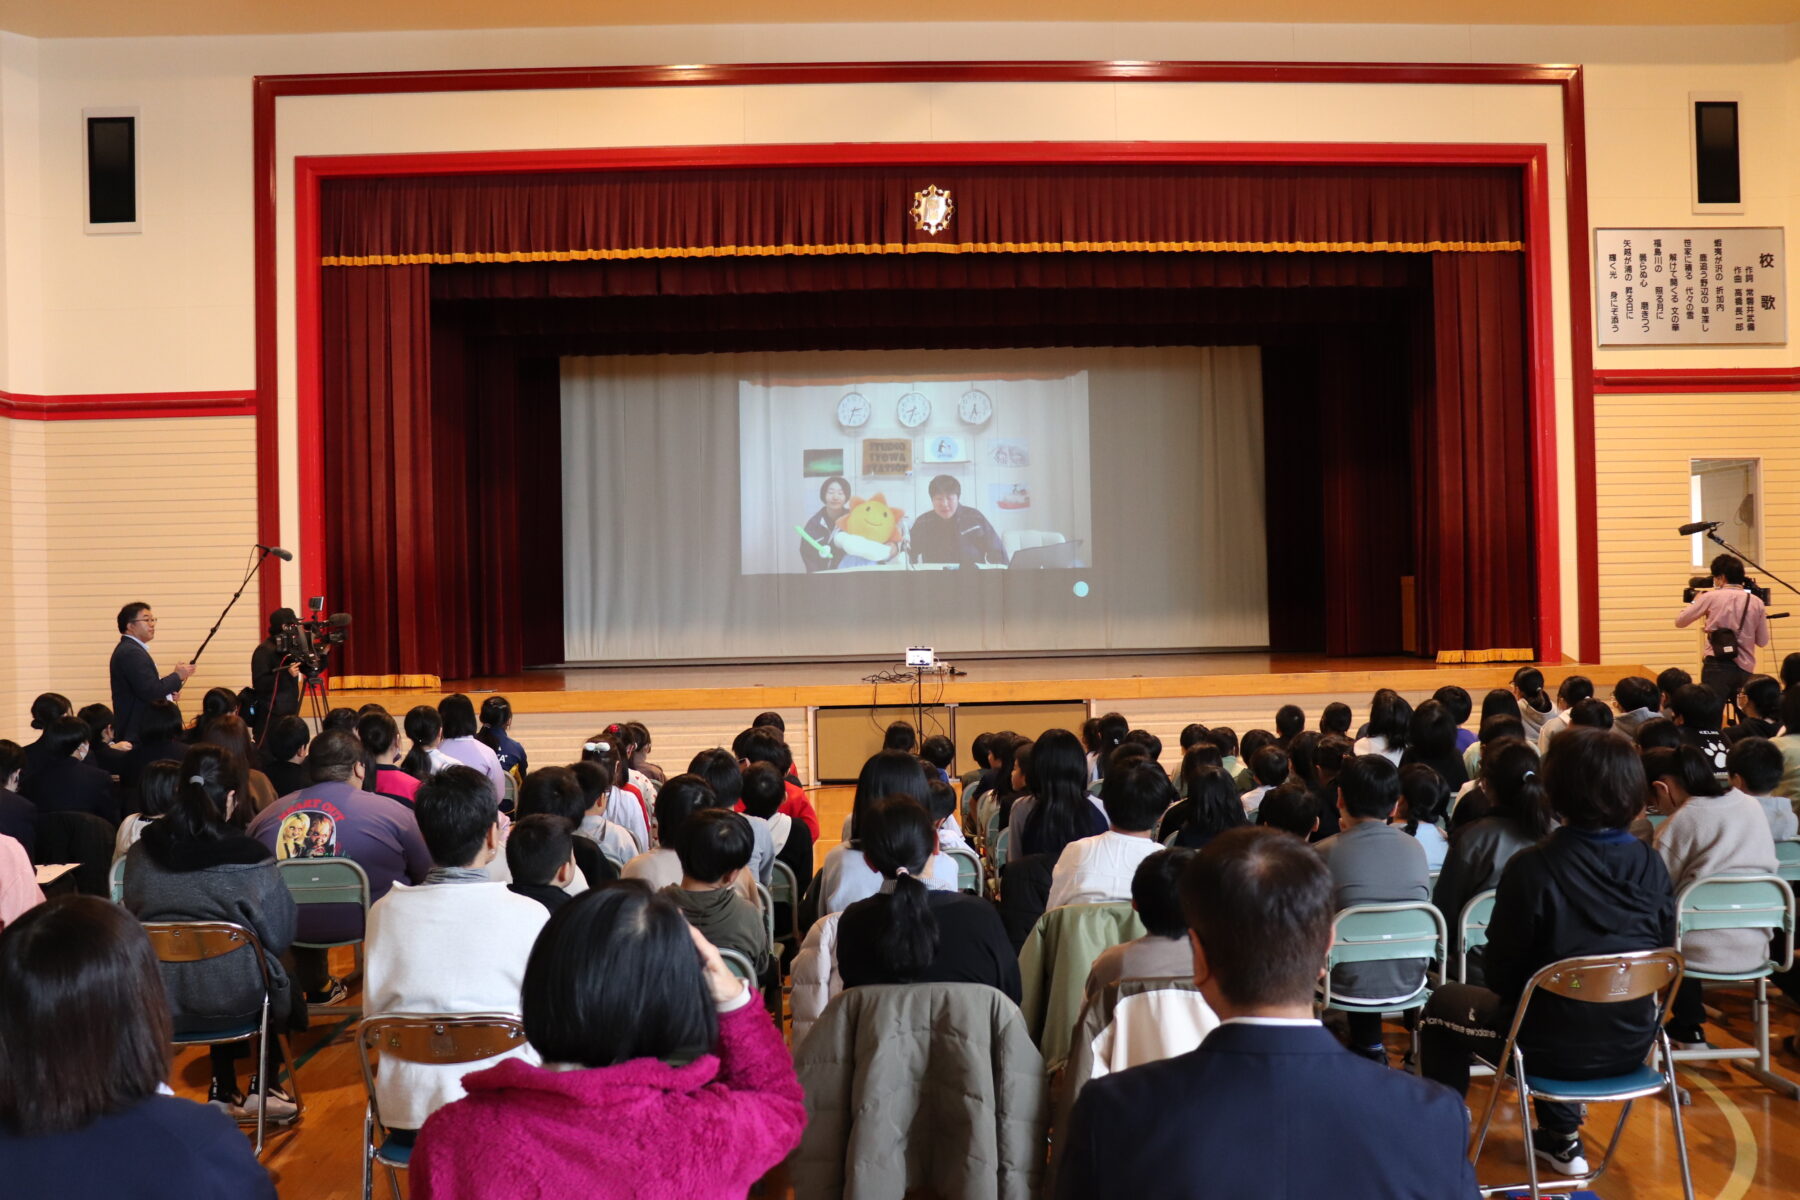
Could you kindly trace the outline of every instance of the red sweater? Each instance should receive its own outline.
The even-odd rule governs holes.
[[[608,1067],[556,1071],[514,1059],[464,1077],[467,1096],[434,1112],[419,1133],[409,1172],[412,1200],[739,1200],[798,1144],[806,1119],[802,1093],[789,1052],[761,1002],[753,995],[750,1004],[721,1016],[717,1052],[678,1068],[654,1059],[637,1059]]]
[[[786,795],[777,812],[788,815],[800,821],[808,827],[816,844],[820,834],[820,824],[816,811],[802,788],[789,782],[785,782]]]

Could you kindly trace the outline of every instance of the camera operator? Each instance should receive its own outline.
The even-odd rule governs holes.
[[[287,647],[283,645],[282,631],[298,625],[298,619],[293,609],[281,608],[270,614],[267,638],[256,647],[252,657],[252,687],[258,701],[258,731],[285,716],[299,714],[301,664],[292,660]]]
[[[1764,602],[1747,588],[1744,563],[1732,554],[1721,554],[1711,562],[1712,589],[1698,594],[1673,622],[1680,629],[1703,617],[1708,644],[1699,679],[1723,701],[1733,701],[1747,678],[1755,673],[1757,647],[1769,645],[1770,633]]]

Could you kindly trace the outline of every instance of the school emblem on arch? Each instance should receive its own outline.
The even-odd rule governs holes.
[[[934,183],[915,193],[910,211],[918,229],[929,234],[941,233],[949,224],[954,212],[954,202],[950,191],[938,188]]]

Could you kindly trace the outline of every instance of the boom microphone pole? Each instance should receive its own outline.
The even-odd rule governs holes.
[[[189,661],[195,665],[222,625],[226,617],[243,593],[251,579],[256,575],[265,559],[272,555],[283,561],[292,561],[293,553],[278,547],[256,544],[253,551],[259,551],[242,581],[227,603],[198,649]]]

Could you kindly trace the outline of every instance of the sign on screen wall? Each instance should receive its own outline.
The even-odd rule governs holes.
[[[1599,229],[1595,231],[1596,322],[1601,346],[1783,344],[1787,341],[1786,320],[1784,233],[1782,227],[1733,227],[1729,228]]]

